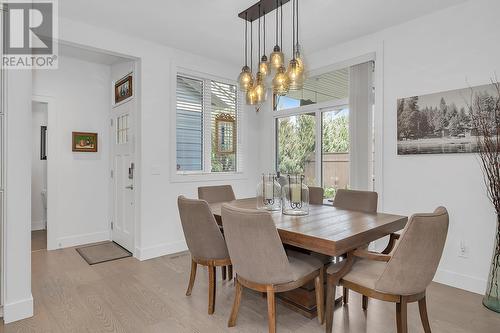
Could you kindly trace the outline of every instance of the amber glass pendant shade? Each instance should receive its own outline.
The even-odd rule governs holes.
[[[253,88],[256,98],[256,103],[259,104],[263,102],[267,99],[267,90],[265,86],[263,74],[259,72],[256,75],[256,80]]]
[[[285,67],[281,66],[277,71],[274,78],[272,83],[273,89],[273,93],[277,95],[282,96],[287,94],[289,90],[289,84],[288,77],[286,74]]]
[[[238,80],[240,91],[245,92],[253,85],[253,77],[250,69],[248,66],[244,66],[238,78]]]
[[[303,88],[304,79],[303,78],[303,72],[300,68],[296,59],[292,59],[289,64],[286,74],[288,79],[289,85],[289,89],[292,90],[299,90]]]
[[[263,55],[259,64],[259,71],[261,74],[263,78],[266,78],[269,74],[270,76],[270,67],[269,62],[266,55]]]
[[[248,90],[246,93],[246,104],[249,105],[253,105],[257,104],[257,96],[253,84]]]
[[[284,65],[284,55],[279,46],[277,45],[276,45],[273,50],[273,51],[270,56],[270,60],[271,66],[273,69],[277,70]]]

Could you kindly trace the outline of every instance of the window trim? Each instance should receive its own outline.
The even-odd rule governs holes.
[[[176,112],[176,102],[177,76],[179,75],[198,80],[208,81],[209,80],[237,86],[237,81],[210,74],[204,73],[178,66],[172,66],[170,82],[171,86],[170,92],[171,96],[170,115],[170,129],[171,133],[170,154],[170,180],[172,183],[208,181],[236,180],[247,179],[247,175],[243,166],[243,149],[245,140],[243,140],[242,133],[244,133],[244,116],[241,93],[237,88],[237,109],[236,113],[237,119],[236,124],[237,132],[236,171],[226,172],[209,172],[211,164],[211,148],[207,149],[203,148],[203,171],[177,171]],[[203,99],[204,103],[203,108],[204,136],[210,136],[204,138],[204,142],[211,142],[211,131],[205,128],[210,129],[211,121],[211,112],[205,112],[205,107],[207,99],[204,95]],[[209,96],[208,101],[211,101]]]

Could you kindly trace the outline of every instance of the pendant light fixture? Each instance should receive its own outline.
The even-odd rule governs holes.
[[[289,91],[289,80],[286,72],[286,68],[284,66],[284,60],[279,68],[278,68],[272,83],[273,87],[273,93],[279,96],[281,96],[286,95]],[[280,21],[281,27],[280,29],[281,33],[281,45],[282,43],[282,27],[283,21],[282,2],[279,8],[281,12],[281,23]]]
[[[251,83],[246,93],[246,103],[249,105],[255,105],[257,102],[257,98],[256,91],[254,85],[253,78],[251,82]],[[253,59],[252,61],[253,55],[253,21],[251,21],[250,24],[251,27],[250,32],[250,73],[253,73]]]
[[[250,87],[252,87],[253,83],[253,77],[251,69],[248,66],[248,54],[247,47],[248,43],[247,36],[248,38],[247,19],[247,12],[245,12],[245,39],[244,37],[245,43],[245,64],[242,68],[242,70],[240,74],[239,75],[238,79],[240,90],[240,91],[245,92],[247,92]]]
[[[295,58],[299,67],[299,71],[301,72],[303,81],[305,78],[305,66],[304,62],[303,55],[301,52],[301,46],[299,40],[299,0],[295,0],[296,2],[296,39],[295,54]]]
[[[292,0],[292,36],[293,34],[292,41],[292,50],[293,58],[290,60],[286,74],[289,82],[289,90],[298,90],[302,89],[303,85],[303,68],[300,67],[296,58],[296,45],[295,41],[296,35],[296,6],[297,0]]]
[[[261,30],[261,20],[259,15],[258,26],[258,44],[257,63],[259,64],[258,69],[258,71],[256,75],[256,78],[253,89],[255,94],[256,102],[256,104],[260,104],[266,100],[267,96],[267,89],[266,89],[264,81],[265,75],[260,71],[261,67],[259,61],[259,56],[261,53],[260,44],[261,46]],[[260,2],[259,4],[259,14],[260,12]]]
[[[264,11],[263,16],[263,52],[260,63],[259,64],[259,71],[264,79],[270,75],[271,68],[267,57],[266,54],[266,14]],[[259,18],[259,33],[260,31],[260,16]],[[259,40],[260,42],[260,38],[259,36]]]
[[[279,44],[278,43],[278,9],[281,8],[282,3],[279,7],[278,5],[278,0],[276,2],[276,44],[274,47],[273,51],[270,56],[270,60],[272,68],[276,70],[278,70],[284,63],[284,55]]]

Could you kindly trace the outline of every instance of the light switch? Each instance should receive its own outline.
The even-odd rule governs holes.
[[[151,174],[154,175],[159,175],[161,174],[161,170],[160,165],[156,164],[153,164],[151,167]]]

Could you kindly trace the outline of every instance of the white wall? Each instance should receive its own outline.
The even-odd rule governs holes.
[[[255,191],[257,175],[260,171],[258,164],[259,149],[258,144],[258,117],[253,110],[244,112],[245,125],[241,132],[245,155],[245,172],[230,180],[189,182],[173,182],[169,174],[170,168],[175,166],[175,161],[170,158],[170,142],[172,138],[170,125],[175,113],[173,101],[175,97],[175,74],[178,67],[229,79],[236,79],[239,70],[238,66],[233,66],[176,50],[150,42],[133,38],[77,22],[60,19],[60,39],[137,58],[140,69],[135,80],[140,83],[141,92],[138,103],[139,115],[138,122],[141,135],[138,141],[137,161],[140,182],[136,182],[136,190],[142,201],[136,204],[140,216],[137,220],[139,231],[136,236],[136,256],[141,259],[145,259],[186,249],[177,210],[176,199],[179,194],[196,197],[196,187],[206,184],[232,183],[237,196],[242,197],[255,195]],[[160,173],[153,175],[152,168]]]
[[[376,101],[377,109],[375,118],[381,120],[376,130],[381,134],[383,151],[382,160],[376,160],[376,168],[382,168],[383,178],[376,181],[380,197],[381,210],[409,215],[413,213],[431,211],[438,205],[445,205],[450,213],[450,227],[444,254],[435,280],[447,284],[479,293],[484,293],[492,251],[496,218],[492,207],[487,198],[477,157],[472,154],[398,156],[396,148],[396,102],[397,98],[444,91],[489,83],[491,77],[500,70],[500,45],[498,41],[500,2],[493,0],[478,0],[468,2],[350,42],[310,55],[307,60],[311,68],[318,68],[373,52],[377,52],[376,78],[378,93],[383,89],[382,100]],[[469,253],[466,259],[458,257],[460,240],[468,246]],[[267,123],[261,126],[267,127],[265,137],[267,143],[273,132]],[[268,149],[262,153],[267,157],[264,163],[272,158],[272,152]]]
[[[49,96],[54,103],[49,103],[49,134],[53,139],[49,144],[48,170],[49,180],[48,191],[50,216],[48,227],[49,236],[48,249],[71,246],[109,239],[109,198],[108,194],[109,168],[109,127],[108,116],[111,105],[111,71],[110,66],[67,57],[59,56],[59,70],[35,70],[33,76],[33,95]],[[72,152],[72,131],[79,132],[98,132],[98,153]]]
[[[31,180],[31,214],[32,230],[38,230],[45,229],[46,213],[43,203],[41,194],[43,190],[47,188],[47,160],[41,160],[40,157],[41,135],[41,126],[47,126],[47,103],[33,102],[32,105],[32,157]]]
[[[31,293],[31,198],[30,194],[31,188],[31,155],[32,143],[31,120],[32,116],[31,107],[31,93],[32,75],[30,70],[7,70],[7,90],[6,129],[7,135],[6,144],[5,165],[7,173],[6,182],[4,240],[4,283],[3,287],[4,307],[4,319],[6,323],[31,316],[33,312],[33,301]]]

